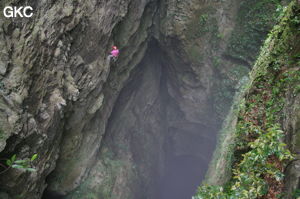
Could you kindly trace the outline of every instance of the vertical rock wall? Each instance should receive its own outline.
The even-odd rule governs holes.
[[[34,17],[30,19],[6,19],[1,16],[1,137],[1,151],[6,147],[1,156],[9,157],[16,152],[18,158],[26,158],[37,152],[39,157],[34,166],[38,169],[36,173],[18,172],[11,170],[1,177],[1,188],[13,198],[40,198],[46,186],[45,179],[55,167],[61,175],[59,184],[64,183],[64,186],[59,185],[59,192],[64,193],[73,189],[78,186],[94,161],[96,153],[100,146],[106,123],[112,109],[115,100],[130,71],[139,61],[143,55],[147,42],[147,33],[151,24],[151,14],[144,13],[145,9],[151,1],[114,1],[102,2],[90,0],[92,1],[31,1],[27,2],[19,1],[11,1],[1,2],[2,6],[12,3],[19,5],[27,4],[34,7]],[[111,45],[121,43],[121,55],[118,62],[113,65],[109,65],[106,59]],[[124,44],[114,38],[117,30],[123,33]],[[123,19],[131,20],[126,26],[122,24],[127,22]],[[55,164],[59,156],[59,165]],[[141,18],[146,20],[141,24]],[[111,74],[108,82],[107,77]]]

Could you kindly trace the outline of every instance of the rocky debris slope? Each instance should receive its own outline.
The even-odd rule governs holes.
[[[15,153],[19,159],[28,158],[37,153],[39,157],[34,164],[38,172],[30,173],[12,169],[1,176],[0,180],[2,197],[40,199],[48,184],[47,194],[65,195],[70,198],[125,198],[154,198],[152,185],[157,181],[149,178],[154,174],[160,177],[164,171],[165,154],[201,156],[205,143],[202,139],[214,141],[214,133],[220,123],[217,119],[223,117],[228,108],[218,109],[231,101],[231,95],[238,80],[245,75],[255,57],[263,38],[273,23],[273,18],[262,23],[259,30],[255,29],[256,22],[262,17],[268,17],[259,12],[262,8],[272,11],[275,6],[273,2],[259,3],[252,0],[242,4],[240,0],[220,1],[124,0],[98,1],[93,0],[27,1],[35,11],[33,18],[0,19],[0,129],[0,145],[1,157],[10,157]],[[120,47],[121,53],[116,63],[108,64],[106,59],[110,48],[114,43]],[[255,25],[252,29],[243,30],[242,23],[237,20],[239,15],[254,16],[246,22]],[[25,1],[7,0],[0,2],[1,9],[7,4],[23,5]],[[197,140],[201,143],[195,154],[195,148],[188,148],[188,143],[192,140]],[[252,51],[251,55],[240,54],[238,48],[242,45]],[[248,31],[253,31],[259,36],[248,39]],[[237,38],[245,38],[241,44],[236,43]],[[227,85],[227,90],[222,89],[219,85]],[[250,10],[248,4],[257,5]],[[166,144],[167,140],[173,140],[173,144]]]

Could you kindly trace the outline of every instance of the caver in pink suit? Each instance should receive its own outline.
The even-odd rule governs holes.
[[[112,48],[112,52],[111,50],[109,57],[108,55],[108,59],[109,63],[112,57],[114,62],[116,61],[119,54],[119,50],[118,50],[117,46],[113,46]]]
[[[114,57],[118,57],[119,53],[119,50],[118,49],[114,49],[111,51],[111,55]]]

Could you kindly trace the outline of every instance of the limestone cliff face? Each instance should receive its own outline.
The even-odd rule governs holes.
[[[259,9],[246,9],[260,1],[249,0],[242,4],[240,0],[220,1],[125,0],[98,1],[94,0],[32,1],[26,2],[34,8],[35,15],[30,19],[7,19],[1,16],[0,41],[1,50],[0,55],[0,145],[1,157],[9,157],[13,154],[17,154],[18,158],[26,158],[36,153],[40,156],[35,164],[37,172],[29,173],[11,169],[0,177],[2,197],[40,199],[47,186],[47,194],[61,195],[67,198],[156,198],[155,189],[158,179],[162,177],[167,166],[166,159],[177,156],[193,156],[208,163],[214,147],[215,133],[228,109],[235,86],[239,79],[246,74],[255,57],[261,43],[268,30],[273,24],[272,20],[265,21],[258,30],[253,27],[248,30],[253,31],[259,36],[249,39],[247,30],[242,27],[243,22],[237,21],[238,15],[254,17],[248,20],[253,24],[262,17],[259,11],[265,9],[274,10],[274,4],[270,2],[259,4]],[[121,55],[115,63],[108,63],[107,56],[110,48],[114,43],[120,47]],[[0,1],[1,8],[11,3],[15,5],[24,5],[23,1],[8,1]],[[242,44],[237,43],[238,38],[246,38]],[[240,47],[244,49],[248,48],[251,53],[240,51]]]
[[[57,165],[57,169],[62,171],[67,170],[67,182],[60,188],[67,192],[75,188],[81,181],[93,163],[105,131],[105,127],[116,97],[128,76],[131,69],[139,62],[147,43],[147,30],[151,25],[151,14],[143,16],[143,13],[147,11],[146,6],[152,1],[111,1],[107,2],[89,1],[31,1],[35,11],[34,18],[29,20],[22,20],[18,19],[11,21],[7,19],[1,18],[1,43],[2,47],[1,60],[2,82],[1,109],[2,150],[7,142],[5,153],[9,154],[16,153],[23,158],[35,153],[39,154],[39,161],[36,166],[38,172],[33,174],[12,172],[1,178],[5,189],[10,190],[13,199],[20,195],[25,198],[40,198],[45,187],[45,179],[56,166],[56,161],[60,154],[60,164]],[[131,20],[122,31],[122,38],[126,42],[122,43],[120,62],[116,64],[115,68],[111,68],[107,63],[106,57],[113,43],[114,29],[121,29],[121,25],[126,22],[125,18]],[[109,83],[106,79],[111,72]],[[11,179],[11,183],[7,183],[7,179]],[[141,24],[142,17],[145,21]]]
[[[300,2],[297,0],[291,2],[278,23],[270,33],[250,74],[250,80],[236,97],[234,105],[224,124],[223,130],[221,131],[219,143],[215,152],[206,177],[206,183],[210,185],[217,186],[228,184],[227,190],[235,190],[231,193],[225,191],[215,192],[236,198],[235,194],[245,186],[242,176],[246,173],[254,173],[267,187],[265,191],[260,192],[255,183],[252,183],[251,190],[257,190],[258,196],[249,196],[249,198],[278,198],[279,194],[288,199],[298,197],[299,183],[299,136],[300,108],[299,110],[300,96],[299,88],[300,80],[300,61],[299,57],[300,51],[299,44],[300,32]],[[272,175],[267,177],[263,174],[259,174],[259,169],[275,164],[270,157],[277,157],[283,155],[276,150],[281,146],[290,150],[294,157],[292,160],[283,160],[279,158],[276,162],[277,167],[285,176],[277,179]],[[275,126],[283,136],[278,138],[277,142],[262,142],[262,137],[269,134],[270,129]],[[254,161],[264,158],[262,166],[257,163],[253,164],[253,169],[243,170],[244,163],[251,154],[255,154],[251,160]],[[259,140],[266,145],[274,146],[269,153],[255,147],[251,144]],[[203,186],[203,189],[199,189],[199,195],[211,192]],[[239,176],[235,171],[242,171]],[[250,193],[250,189],[248,189],[245,193]],[[287,150],[284,154],[290,154]]]

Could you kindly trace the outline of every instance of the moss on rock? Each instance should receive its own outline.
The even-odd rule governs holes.
[[[217,61],[215,57],[212,58],[214,65],[218,66],[217,70],[222,72],[218,75],[214,91],[214,104],[215,110],[221,119],[225,118],[228,112],[228,107],[231,106],[234,94],[237,89],[236,84],[245,76],[247,76],[259,52],[260,46],[262,46],[264,40],[269,32],[276,23],[279,13],[277,7],[282,8],[282,2],[273,0],[246,0],[239,3],[236,17],[235,26],[229,38],[225,41],[226,45],[224,52]],[[224,40],[222,33],[217,33],[212,43],[218,44],[218,41]],[[218,45],[214,45],[214,47],[217,51]]]
[[[253,62],[256,58],[258,54],[259,50],[256,46],[261,46],[270,29],[274,26],[278,13],[277,15],[276,7],[280,5],[279,1],[273,0],[246,0],[241,2],[238,14],[237,15],[237,21],[235,30],[232,35],[229,42],[228,49],[228,55],[236,59],[240,59],[244,61],[249,63]]]
[[[269,198],[276,198],[283,194],[284,190],[283,171],[291,157],[290,153],[287,149],[286,145],[283,141],[283,137],[288,135],[291,130],[283,128],[283,121],[285,120],[287,111],[285,105],[287,98],[296,98],[300,95],[298,87],[300,83],[300,73],[299,60],[298,56],[300,52],[300,34],[299,30],[300,26],[300,6],[297,1],[293,1],[286,11],[284,16],[279,24],[275,26],[269,36],[251,73],[250,80],[243,98],[238,103],[242,106],[238,111],[237,122],[234,129],[230,131],[224,131],[228,133],[219,144],[220,149],[216,151],[215,158],[210,167],[210,174],[213,176],[208,176],[207,182],[214,186],[203,186],[199,190],[199,194],[194,198],[227,198],[231,197],[236,198],[256,198],[260,197]],[[232,170],[219,173],[217,171],[211,172],[215,168],[221,168],[218,164],[222,165],[225,168],[232,168]],[[224,144],[224,140],[234,136],[233,147]],[[234,175],[226,182],[230,178],[225,178],[231,171]],[[227,183],[225,187],[215,186]],[[221,156],[220,152],[227,154],[226,156]],[[225,160],[226,157],[231,157],[230,161]],[[223,181],[220,183],[219,179],[223,177]]]

